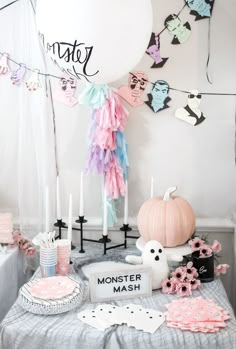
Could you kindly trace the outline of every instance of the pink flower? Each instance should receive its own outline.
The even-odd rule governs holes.
[[[200,285],[201,284],[200,280],[195,279],[191,279],[193,280],[190,280],[191,289],[193,290],[197,289]]]
[[[185,279],[186,275],[186,272],[184,267],[179,267],[173,272],[172,273],[173,278],[174,278],[178,281],[176,282],[181,282]]]
[[[15,231],[14,231],[12,235],[13,235],[13,238],[14,240],[20,236],[22,234],[17,230]]]
[[[200,257],[206,257],[211,256],[213,252],[212,251],[211,247],[207,245],[203,245],[200,249],[199,251],[200,253]]]
[[[214,253],[217,253],[221,251],[222,247],[220,243],[218,242],[220,241],[214,240],[213,244],[212,244],[211,248]]]
[[[220,274],[225,274],[230,266],[227,264],[220,264],[215,268],[215,272],[218,277]]]
[[[29,247],[26,251],[26,255],[29,256],[33,256],[35,254],[36,250],[34,247]]]
[[[162,292],[165,293],[171,294],[175,293],[176,289],[176,280],[173,278],[169,279],[166,279],[162,281]]]
[[[20,250],[26,251],[30,246],[29,241],[23,238],[22,238],[20,242],[19,241],[19,246]]]
[[[189,241],[189,245],[191,246],[193,252],[194,251],[198,251],[205,243],[204,241],[196,237],[194,239]]]
[[[188,296],[192,294],[191,289],[191,284],[187,282],[183,282],[176,285],[177,295],[180,296]]]
[[[192,262],[188,262],[187,266],[185,267],[186,275],[187,279],[191,280],[197,277],[198,277],[197,269],[191,266],[194,264]]]

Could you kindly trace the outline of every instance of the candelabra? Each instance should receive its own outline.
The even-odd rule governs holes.
[[[124,232],[124,242],[120,244],[108,246],[108,245],[111,241],[111,239],[109,239],[107,235],[102,235],[102,238],[101,238],[97,240],[84,237],[84,224],[88,222],[85,218],[84,216],[79,216],[77,220],[75,222],[81,225],[79,226],[81,227],[72,227],[72,230],[79,231],[80,233],[80,248],[79,253],[85,253],[84,246],[84,242],[91,242],[96,243],[103,244],[103,247],[104,255],[106,255],[107,251],[113,249],[121,247],[127,248],[127,239],[136,239],[139,237],[137,236],[128,235],[128,232],[132,232],[132,228],[128,225],[130,224],[123,224],[123,225],[120,229],[120,231]],[[59,233],[57,237],[57,239],[61,239],[62,231],[62,229],[66,229],[69,227],[61,220],[57,220],[57,222],[53,226],[58,227]],[[72,249],[76,248],[75,247],[72,243]]]

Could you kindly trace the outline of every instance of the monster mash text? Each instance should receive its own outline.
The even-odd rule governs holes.
[[[90,297],[91,301],[99,302],[118,299],[126,299],[134,297],[145,296],[150,296],[152,293],[152,271],[151,267],[138,266],[134,266],[127,268],[122,269],[122,265],[120,270],[113,270],[101,272],[95,272],[90,274],[89,281]]]
[[[97,281],[98,285],[101,284],[110,284],[125,283],[129,283],[136,282],[141,280],[141,274],[131,274],[129,275],[124,275],[108,277],[98,278]],[[112,285],[113,291],[113,293],[126,292],[134,291],[139,290],[141,285],[138,283],[136,284],[115,285]]]
[[[52,60],[60,67],[59,60],[63,60],[67,63],[71,64],[73,71],[67,69],[67,72],[73,75],[74,73],[78,79],[80,76],[84,76],[88,81],[88,78],[94,76],[99,73],[99,70],[92,72],[89,71],[89,61],[91,58],[93,51],[93,46],[87,46],[84,42],[79,43],[76,39],[73,43],[63,42],[58,42],[50,43],[45,41],[44,33],[39,33],[40,38],[45,49],[47,54],[49,51],[52,55]],[[80,71],[78,71],[78,67],[80,64]],[[66,69],[61,69],[64,70]]]

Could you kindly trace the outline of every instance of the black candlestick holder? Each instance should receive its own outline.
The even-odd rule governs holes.
[[[83,224],[88,222],[87,221],[84,217],[85,216],[79,216],[79,219],[75,221],[77,222],[75,223],[79,223],[80,225],[80,249],[79,253],[85,253],[85,251],[83,247],[83,240],[84,242],[83,233]]]
[[[133,230],[131,229],[133,228],[129,227],[129,224],[122,224],[124,225],[120,228],[121,229],[119,230],[124,232],[124,248],[127,248],[127,238],[133,238],[137,239],[137,237],[133,236],[128,236],[127,233]]]
[[[55,238],[57,239],[61,239],[61,235],[63,227],[64,228],[66,228],[66,223],[61,220],[63,219],[57,219],[57,222],[53,225],[56,227],[58,227],[58,233],[59,233],[57,237]]]

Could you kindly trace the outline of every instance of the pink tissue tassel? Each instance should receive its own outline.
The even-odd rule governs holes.
[[[96,113],[96,117],[97,125],[99,129],[104,129],[112,131],[123,131],[126,124],[127,124],[127,120],[128,112],[121,103],[120,98],[116,93],[112,92],[111,91],[111,96],[107,99],[106,103],[98,109],[97,109]]]
[[[113,198],[114,199],[118,199],[120,195],[124,196],[125,194],[125,185],[123,176],[123,172],[118,159],[117,159],[115,155],[113,155],[107,167],[106,173],[105,176],[105,183],[107,196],[109,196]]]

